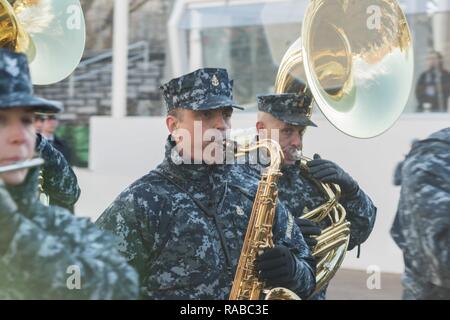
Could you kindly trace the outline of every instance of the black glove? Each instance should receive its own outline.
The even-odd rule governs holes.
[[[321,159],[319,155],[315,153],[314,160],[311,160],[308,164],[310,174],[316,179],[322,182],[329,183],[334,183],[340,186],[342,191],[343,195],[348,196],[354,195],[358,192],[359,188],[358,184],[352,178],[352,177],[336,164],[330,161]]]
[[[0,221],[3,221],[1,220],[10,216],[14,213],[17,212],[18,209],[16,204],[10,195],[3,181],[0,178]]]
[[[41,152],[42,147],[41,142],[42,144],[42,135],[40,133],[36,133],[36,140],[35,149],[37,152]]]
[[[315,245],[317,245],[317,240],[312,236],[317,236],[321,234],[322,231],[318,223],[312,221],[308,219],[296,218],[295,217],[295,222],[299,227],[305,240],[305,241],[310,248],[312,250]]]
[[[268,249],[262,254],[256,258],[255,265],[256,269],[259,273],[260,280],[265,281],[267,285],[274,287],[287,287],[295,280],[296,266],[296,261],[294,256],[287,247],[281,245]]]

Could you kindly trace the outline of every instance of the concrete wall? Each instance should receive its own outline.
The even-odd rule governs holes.
[[[416,138],[424,138],[433,132],[450,125],[450,115],[437,114],[405,115],[388,132],[374,139],[360,140],[349,137],[335,129],[321,114],[315,114],[312,119],[321,127],[309,129],[305,137],[305,152],[308,157],[317,152],[324,158],[337,162],[357,180],[360,185],[373,200],[378,209],[378,216],[374,230],[370,238],[362,247],[360,259],[356,259],[356,250],[349,252],[343,265],[345,268],[366,270],[369,266],[376,265],[384,272],[402,272],[403,268],[401,253],[388,234],[396,211],[399,193],[399,188],[392,185],[392,178],[395,167],[408,151],[412,140]],[[101,213],[125,187],[157,165],[163,158],[163,148],[167,134],[163,118],[157,117],[145,117],[118,119],[103,117],[92,117],[91,122],[90,170],[77,170],[82,192],[82,196],[76,207],[77,214],[88,216],[95,220]],[[238,112],[233,115],[233,128],[242,128],[254,126],[255,114]]]

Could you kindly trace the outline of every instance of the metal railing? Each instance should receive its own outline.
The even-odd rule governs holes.
[[[105,52],[81,61],[77,68],[69,78],[68,95],[73,98],[75,91],[75,86],[76,82],[93,78],[98,74],[107,71],[112,72],[112,67],[113,53],[111,49]],[[143,61],[145,69],[148,65],[149,61],[150,46],[147,41],[139,41],[128,46],[128,64],[138,61]]]

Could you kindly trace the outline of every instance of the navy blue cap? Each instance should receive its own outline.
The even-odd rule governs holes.
[[[176,108],[182,108],[196,111],[222,108],[227,107],[231,107],[239,109],[243,109],[233,99],[232,91],[233,81],[229,79],[227,70],[218,68],[203,68],[174,79],[161,86],[162,91],[168,112]]]
[[[0,110],[16,108],[28,108],[35,111],[55,113],[61,111],[61,105],[57,102],[48,100],[34,96],[33,88],[31,80],[27,58],[24,54],[14,52],[7,49],[0,49]]]
[[[292,125],[301,126],[311,126],[318,127],[310,119],[312,99],[310,95],[306,94],[284,93],[286,94],[276,94],[260,95],[257,97],[258,101],[258,110],[267,113],[284,122]]]

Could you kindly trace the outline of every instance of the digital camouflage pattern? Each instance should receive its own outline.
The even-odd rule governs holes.
[[[196,111],[201,110],[209,110],[227,107],[231,107],[239,109],[243,109],[233,101],[233,96],[232,91],[233,81],[229,79],[227,70],[218,68],[203,68],[174,79],[160,87],[162,92],[168,112],[176,108],[182,108]]]
[[[182,160],[176,152],[172,153],[173,144],[169,139],[167,143],[165,159],[157,168],[128,187],[99,218],[97,225],[104,229],[111,231],[120,237],[120,250],[137,270],[141,278],[141,293],[143,298],[154,299],[228,299],[253,204],[258,180],[242,170],[244,166],[234,165],[201,165],[175,164]],[[274,230],[274,242],[289,247],[296,257],[296,282],[291,289],[302,297],[306,297],[314,290],[315,282],[313,257],[292,217],[283,206],[278,205]],[[209,209],[210,215],[206,214],[185,191],[189,192],[193,198]],[[164,177],[171,177],[182,189],[178,188]],[[223,243],[219,238],[223,233]]]
[[[18,53],[15,53],[9,50],[0,48],[0,110],[3,109],[20,108],[27,107],[37,111],[46,112],[59,112],[61,109],[60,103],[36,97],[33,94],[33,89],[26,55]]]
[[[80,195],[80,190],[76,176],[72,169],[62,154],[45,138],[40,135],[38,135],[36,150],[39,156],[46,161],[42,167],[43,185],[42,185],[44,193],[50,197],[50,204],[65,208],[71,208],[77,201]]]
[[[308,115],[311,111],[311,107],[312,99],[310,95],[306,94],[301,94],[287,93],[285,94],[276,94],[260,95],[257,97],[258,103],[258,110],[261,112],[265,112],[286,123],[291,125],[302,126],[309,126],[318,127],[310,119]]]
[[[401,167],[401,190],[397,213],[391,232],[392,237],[403,252],[405,270],[402,280],[404,291],[404,299],[450,299],[450,128],[446,128],[433,134],[425,140],[415,142],[410,152],[406,157]]]
[[[117,251],[115,247],[117,241],[113,236],[100,230],[86,218],[76,218],[64,209],[56,207],[46,207],[39,202],[37,195],[37,185],[38,169],[33,169],[28,175],[24,184],[16,187],[8,187],[0,185],[0,251],[0,299],[134,299],[138,297],[138,277],[135,271]],[[80,270],[79,289],[69,290],[77,285],[77,281],[69,278],[77,272],[72,270]]]

